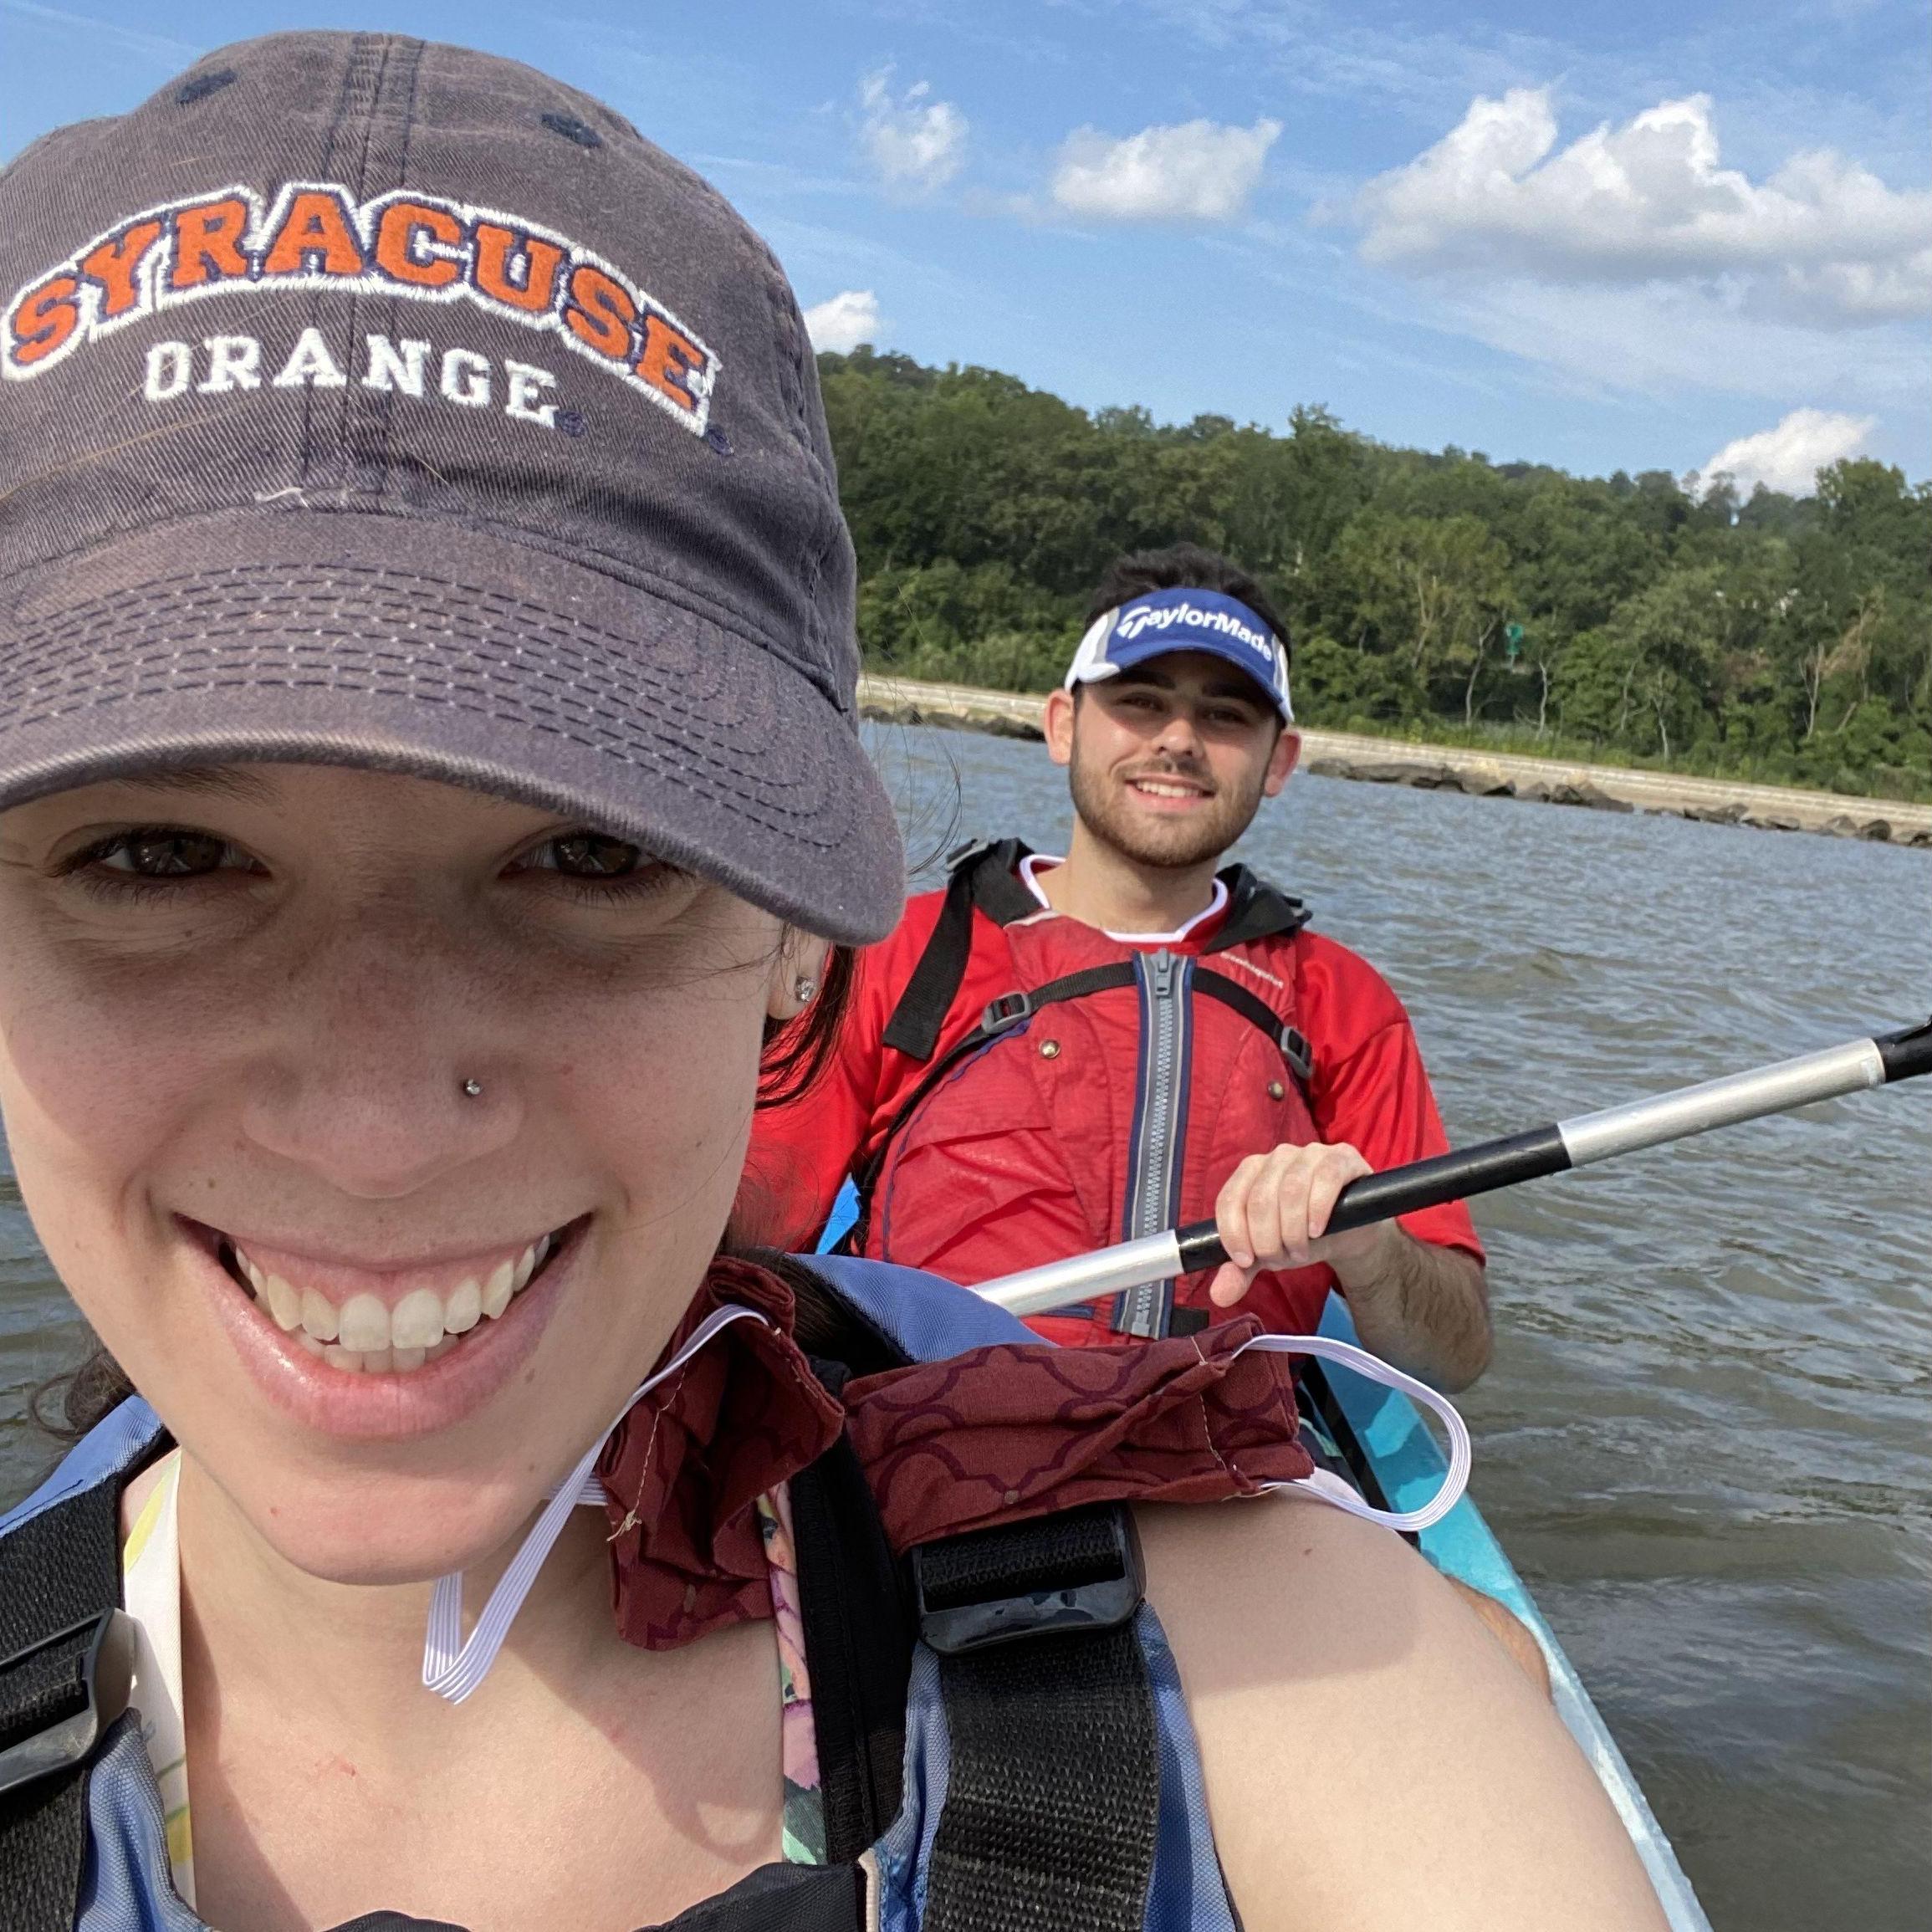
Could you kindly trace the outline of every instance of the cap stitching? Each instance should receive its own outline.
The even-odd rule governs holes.
[[[781,348],[778,365],[785,378],[786,400],[795,421],[796,444],[815,473],[825,482],[818,452],[813,445],[805,403],[805,373],[795,304],[774,259],[760,240],[758,248],[769,317]],[[827,519],[821,519],[817,529],[809,529],[803,534],[795,567],[798,580],[806,594],[806,634],[815,642],[824,642],[824,621],[817,601],[817,589],[831,535]]]
[[[321,179],[337,179],[335,160],[337,139],[349,112],[350,100],[356,68],[369,36],[359,33],[350,36],[333,114],[328,125],[322,153]],[[299,481],[305,489],[314,477],[315,442],[314,417],[318,392],[314,385],[305,385],[301,396],[302,426],[299,446]],[[306,296],[306,318],[309,327],[320,327],[322,292],[312,289]],[[351,338],[354,317],[350,309]],[[338,409],[339,421],[345,404]]]
[[[616,745],[558,723],[506,713],[477,703],[464,703],[418,693],[410,697],[411,703],[439,703],[546,735],[637,769],[647,769],[682,784],[697,795],[730,809],[752,822],[821,851],[836,850],[846,842],[853,815],[848,795],[821,786],[810,810],[788,811],[751,792],[707,783],[704,770],[658,755],[641,754],[641,747]],[[207,677],[187,679],[121,694],[89,693],[69,704],[49,706],[21,718],[13,729],[42,725],[127,702],[130,698],[191,695],[197,692],[238,691],[276,687],[337,689],[381,698],[380,688],[332,682]],[[462,764],[468,755],[458,750],[424,747],[422,751],[427,762]],[[679,748],[709,756],[718,749],[715,740],[703,740]],[[827,825],[824,821],[842,804],[839,825]]]
[[[693,755],[708,759],[717,746],[711,740],[667,741],[667,748],[684,753],[682,759],[647,752],[637,745],[621,746],[570,728],[570,723],[506,715],[493,707],[417,693],[407,702],[439,705],[549,737],[621,764],[674,779],[700,797],[728,806],[752,822],[795,836],[801,843],[822,850],[836,850],[847,839],[851,813],[844,794],[821,785],[802,807],[790,809],[752,790],[708,781],[705,767],[693,769],[688,761]],[[294,690],[330,689],[377,698],[390,695],[374,686],[319,680],[268,680],[208,676],[151,686],[118,694],[89,693],[67,703],[48,706],[22,718],[20,728],[49,724],[142,698],[281,688]],[[460,750],[422,747],[423,756],[432,762],[461,763],[468,755]],[[835,815],[845,822],[833,825],[825,822]]]
[[[370,493],[386,501],[391,470],[391,436],[396,417],[396,398],[392,391],[368,391],[365,384],[365,399],[358,406],[366,408],[374,404],[378,432],[376,439],[376,483]],[[410,160],[421,74],[427,43],[416,39],[410,64],[407,97],[404,105],[401,146],[396,171],[397,187],[407,187],[410,178]],[[385,333],[392,339],[399,334],[400,297],[391,295],[385,306]]]
[[[371,153],[392,49],[398,43],[393,36],[381,36],[375,41],[375,74],[366,83],[366,99],[359,103],[361,131],[355,176],[357,202],[368,199]],[[339,462],[343,488],[354,491],[358,483],[359,440],[356,434],[356,417],[360,406],[360,386],[351,384],[342,388],[337,401]],[[350,290],[346,302],[348,340],[354,343],[362,325],[363,302],[359,292]],[[319,291],[315,298],[318,309],[325,298]]]
[[[252,628],[263,606],[258,595],[225,628],[208,628],[227,601],[219,591],[245,585],[238,573],[158,580],[79,606],[19,637],[13,657],[14,715],[0,735],[40,720],[140,694],[257,686],[357,689],[402,684],[412,700],[443,703],[557,733],[633,763],[632,738],[595,730],[595,718],[611,711],[612,683],[650,687],[655,703],[687,718],[713,760],[740,767],[744,781],[771,796],[798,789],[774,778],[769,746],[718,743],[693,708],[689,677],[635,662],[627,639],[580,619],[565,620],[498,592],[468,593],[471,610],[523,637],[535,632],[570,664],[568,682],[531,666],[534,683],[522,682],[507,663],[466,651],[456,665],[369,639],[348,616],[332,626],[319,610],[302,613],[299,580],[282,579],[285,595],[268,600],[310,630],[309,639]],[[371,567],[336,567],[315,572],[318,588],[334,589],[341,575],[361,580],[362,619],[407,634],[412,642],[463,646],[460,611],[432,626],[424,626],[406,599],[412,585],[460,592],[468,588],[422,573]],[[201,631],[146,648],[130,635],[129,597],[180,586]],[[110,622],[134,650],[124,669],[132,688],[120,693],[99,689],[97,668],[77,662],[69,639],[89,621]],[[279,657],[285,667],[279,675],[223,673],[221,657],[238,641],[257,660]],[[673,721],[631,710],[632,728],[662,739],[675,736]],[[76,703],[61,704],[54,695],[60,684],[84,677],[95,682],[93,692]],[[329,676],[299,677],[303,656],[329,652]],[[346,673],[340,658],[345,643],[361,651],[368,662]],[[518,703],[484,703],[493,686],[521,693]],[[170,664],[176,676],[143,684]],[[199,656],[210,661],[189,672],[188,662]],[[45,695],[32,711],[36,684]]]
[[[336,517],[391,518],[420,524],[441,524],[512,542],[652,595],[778,659],[813,686],[821,698],[841,715],[851,716],[853,703],[842,694],[832,667],[802,659],[790,646],[764,633],[748,614],[708,588],[688,582],[657,565],[646,565],[582,540],[554,541],[523,524],[422,510],[373,509],[360,504],[333,504],[310,500],[303,506],[306,514]],[[152,530],[202,523],[239,513],[243,506],[228,505],[161,524],[129,522],[90,534],[87,541],[33,560],[16,575],[23,591],[31,587],[30,579],[105,548],[120,539],[135,539]]]
[[[333,733],[276,733],[231,754],[253,761],[298,760],[414,772],[483,789],[549,810],[576,813],[641,841],[662,856],[810,930],[862,943],[888,929],[901,900],[903,877],[896,862],[888,865],[889,881],[873,866],[841,866],[831,877],[799,879],[786,864],[785,851],[752,859],[718,850],[713,835],[659,823],[659,800],[611,797],[594,783],[566,777],[544,778],[497,759],[452,753],[413,758],[352,730]],[[146,746],[127,744],[90,754],[41,754],[0,785],[0,800],[12,805],[142,763],[176,763],[224,754],[202,733],[175,732]],[[811,865],[835,847],[812,841],[798,820],[772,824],[741,810],[737,798],[698,795],[730,816],[768,830]],[[846,790],[837,795],[855,829],[870,818],[860,794]],[[689,789],[687,772],[669,768],[660,775],[670,787]],[[836,849],[849,847],[849,833]]]

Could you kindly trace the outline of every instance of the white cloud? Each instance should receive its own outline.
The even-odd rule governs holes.
[[[1619,390],[1649,395],[1700,391],[1757,396],[1786,408],[1801,395],[1826,406],[1919,417],[1924,411],[1926,331],[1895,322],[1861,330],[1855,354],[1849,354],[1843,330],[1807,325],[1790,318],[1741,313],[1720,293],[1687,284],[1653,283],[1631,287],[1552,284],[1518,274],[1439,286],[1434,303],[1419,310],[1410,290],[1382,306],[1407,322],[1423,319],[1560,373],[1572,391],[1597,396]]]
[[[880,324],[879,305],[875,292],[869,290],[846,290],[805,310],[803,319],[815,350],[848,353],[862,344],[877,341]]]
[[[1113,220],[1226,222],[1239,217],[1257,182],[1268,152],[1281,130],[1280,122],[1265,119],[1247,128],[1218,124],[1202,119],[1179,125],[1152,126],[1119,140],[1086,126],[1074,131],[1062,146],[1052,182],[1052,198],[1061,209],[1075,216]]]
[[[891,89],[892,69],[888,65],[864,76],[859,87],[865,146],[882,180],[891,188],[916,193],[933,192],[951,180],[963,166],[969,128],[967,118],[954,104],[930,99],[930,84],[921,80],[896,100]]]
[[[1502,274],[1552,285],[1694,284],[1733,313],[1747,311],[1833,329],[1915,318],[1932,309],[1932,190],[1894,191],[1872,173],[1827,149],[1795,154],[1761,184],[1722,165],[1708,95],[1664,101],[1618,128],[1605,123],[1557,151],[1557,125],[1547,89],[1511,89],[1500,100],[1477,97],[1455,129],[1410,163],[1372,179],[1356,197],[1367,261],[1452,279]]]
[[[1740,495],[1747,497],[1758,483],[1791,495],[1808,495],[1813,491],[1817,470],[1858,452],[1875,427],[1877,419],[1802,407],[1787,414],[1774,427],[1729,442],[1708,459],[1699,473],[1709,485],[1722,474],[1732,477]]]

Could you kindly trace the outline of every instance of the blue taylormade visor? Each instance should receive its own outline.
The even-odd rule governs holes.
[[[1105,614],[1085,633],[1064,682],[1066,688],[1108,677],[1160,656],[1186,651],[1206,652],[1238,667],[1263,689],[1286,724],[1293,723],[1286,647],[1248,605],[1222,593],[1190,587],[1148,592]]]

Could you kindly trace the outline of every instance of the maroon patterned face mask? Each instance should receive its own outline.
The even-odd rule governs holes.
[[[791,1289],[774,1274],[742,1260],[718,1260],[666,1350],[668,1358],[719,1306],[740,1303],[766,1318],[734,1322],[631,1409],[607,1441],[595,1468],[609,1500],[616,1620],[625,1640],[651,1649],[676,1647],[724,1626],[773,1614],[755,1500],[830,1449],[844,1429],[866,1474],[895,1550],[954,1532],[1099,1500],[1209,1501],[1247,1494],[1310,1474],[1311,1461],[1299,1444],[1288,1355],[1239,1349],[1260,1330],[1250,1316],[1187,1337],[1073,1350],[1040,1342],[1001,1344],[855,1380],[834,1398],[815,1377],[793,1336],[795,1310]]]

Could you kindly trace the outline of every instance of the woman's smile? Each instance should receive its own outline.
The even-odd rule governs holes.
[[[344,1372],[412,1372],[446,1353],[482,1321],[499,1320],[555,1250],[562,1231],[444,1263],[367,1266],[345,1264],[211,1229],[217,1236],[217,1257],[279,1326],[312,1354]]]
[[[217,1318],[242,1362],[270,1398],[297,1420],[330,1435],[396,1439],[447,1428],[488,1400],[527,1358],[565,1292],[593,1218],[585,1216],[525,1242],[497,1245],[452,1258],[386,1265],[354,1262],[243,1237],[181,1217],[191,1256],[213,1299]]]

